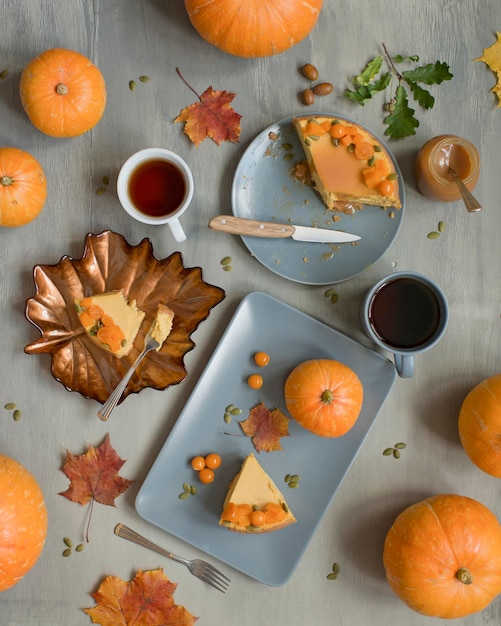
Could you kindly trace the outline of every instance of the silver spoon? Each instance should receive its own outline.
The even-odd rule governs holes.
[[[482,207],[466,186],[461,178],[458,174],[454,169],[449,167],[448,172],[452,177],[457,185],[461,194],[462,198],[468,212],[474,212],[482,210]]]

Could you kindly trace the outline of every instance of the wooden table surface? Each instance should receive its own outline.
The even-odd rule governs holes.
[[[42,162],[48,181],[48,199],[41,215],[27,227],[0,230],[1,405],[15,401],[23,415],[18,422],[3,407],[0,413],[0,451],[22,462],[35,475],[44,492],[49,518],[48,536],[42,557],[22,582],[0,595],[1,623],[5,626],[75,626],[91,623],[81,609],[95,605],[91,594],[107,574],[130,580],[137,571],[161,567],[178,586],[174,598],[208,626],[335,624],[422,625],[430,620],[407,609],[387,586],[381,559],[384,536],[396,515],[410,504],[432,494],[453,492],[478,499],[501,517],[500,483],[471,464],[459,443],[456,417],[465,394],[482,379],[501,371],[501,245],[499,152],[501,113],[492,89],[497,78],[484,64],[472,61],[494,42],[501,27],[500,0],[417,0],[389,4],[380,0],[326,0],[318,24],[311,35],[289,51],[273,57],[249,60],[230,56],[205,43],[192,28],[181,0],[3,0],[0,4],[0,70],[8,69],[8,76],[0,82],[0,143],[26,149]],[[398,270],[420,271],[439,282],[450,303],[450,325],[440,344],[419,357],[413,379],[398,379],[375,424],[290,580],[283,587],[268,587],[228,567],[232,586],[224,596],[194,579],[185,568],[113,536],[113,527],[121,520],[174,551],[189,557],[204,557],[203,553],[143,520],[135,511],[133,500],[241,299],[250,292],[263,291],[367,345],[357,317],[363,293],[382,276]],[[292,114],[307,112],[297,95],[305,85],[296,68],[311,61],[336,90],[321,101],[322,107],[356,119],[383,136],[382,97],[360,108],[342,95],[370,57],[380,54],[383,41],[393,53],[418,54],[423,62],[446,61],[455,77],[430,91],[437,97],[433,110],[416,110],[420,123],[415,136],[389,142],[405,178],[406,210],[400,233],[381,259],[360,276],[333,286],[340,298],[334,305],[324,295],[327,287],[298,284],[275,275],[252,258],[240,238],[208,231],[207,223],[214,215],[231,212],[231,185],[236,166],[249,142],[268,125]],[[118,231],[134,246],[147,236],[158,259],[180,250],[186,267],[202,267],[205,281],[225,289],[226,298],[193,335],[197,347],[185,356],[188,377],[183,383],[163,391],[149,389],[129,397],[105,424],[96,418],[97,403],[69,392],[51,376],[49,355],[26,355],[23,348],[40,334],[24,317],[25,301],[34,294],[33,265],[57,263],[64,254],[79,259],[87,232]],[[86,54],[101,70],[107,83],[108,103],[103,119],[93,131],[75,139],[54,139],[34,130],[22,109],[18,89],[20,74],[26,63],[43,50],[63,46]],[[188,241],[176,243],[167,227],[144,226],[122,211],[114,187],[120,166],[132,152],[153,145],[177,151],[192,167],[196,188],[192,205],[182,219]],[[485,210],[469,215],[460,202],[445,204],[425,199],[416,190],[411,170],[417,150],[429,137],[448,132],[473,140],[481,152],[482,170],[476,193]],[[82,552],[63,558],[63,537],[82,542],[89,511],[59,495],[69,484],[61,469],[67,449],[77,455],[101,443],[106,433],[125,463],[120,474],[137,482],[113,506],[94,506],[90,541]],[[237,93],[232,106],[242,115],[240,142],[217,145],[208,139],[196,149],[173,119],[196,99],[175,74],[178,66],[199,94],[209,86]],[[481,613],[456,621],[463,626],[487,626],[501,623],[500,597]],[[384,456],[381,451],[399,441],[408,443],[399,460]],[[426,238],[441,219],[447,228],[437,240]],[[337,581],[326,580],[334,560],[342,567]],[[220,260],[230,255],[234,271],[223,272]],[[110,179],[105,195],[95,194],[105,175]],[[129,80],[138,80],[137,90],[129,90]],[[139,75],[149,75],[150,83],[139,83]]]

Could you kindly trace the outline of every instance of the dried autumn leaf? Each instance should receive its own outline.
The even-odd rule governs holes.
[[[230,105],[236,95],[230,92],[213,90],[211,85],[200,95],[185,81],[178,68],[176,70],[180,77],[197,96],[199,101],[184,108],[173,122],[185,122],[184,132],[196,146],[209,137],[218,145],[224,141],[238,142],[240,134],[240,120],[242,116],[235,111]]]
[[[115,506],[114,499],[126,491],[134,481],[122,478],[117,474],[125,462],[121,459],[111,445],[108,433],[101,445],[96,448],[89,446],[88,451],[81,455],[74,455],[68,451],[62,470],[70,481],[70,487],[64,492],[59,493],[64,497],[83,506],[90,502],[91,506],[87,528],[87,542],[88,540],[88,531],[94,502],[111,506]]]
[[[144,572],[139,569],[133,580],[127,582],[117,577],[109,576],[104,579],[97,590],[92,596],[97,603],[95,607],[82,610],[89,615],[93,623],[106,626],[192,626],[199,618],[193,616],[182,606],[175,604],[173,595],[177,585],[168,579],[161,568]]]
[[[501,32],[497,32],[497,41],[491,46],[483,50],[483,55],[475,60],[484,62],[489,68],[492,71],[497,74],[497,84],[490,90],[497,95],[498,101],[498,107],[501,106]]]
[[[251,438],[254,446],[258,452],[263,451],[269,452],[282,449],[280,442],[281,437],[289,436],[288,427],[289,418],[279,409],[269,410],[263,402],[251,409],[247,419],[239,423],[244,433]]]

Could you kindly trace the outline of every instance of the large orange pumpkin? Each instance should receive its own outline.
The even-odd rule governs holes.
[[[46,51],[30,61],[23,70],[20,82],[20,94],[23,107],[34,126],[45,134],[56,137],[72,137],[80,135],[93,128],[103,116],[106,104],[106,91],[104,79],[99,69],[86,57],[78,52],[61,48],[55,48]]]
[[[7,227],[15,227],[24,225],[35,219],[41,211],[46,200],[47,186],[45,175],[41,165],[32,155],[20,149],[11,147],[0,148],[0,226]]]
[[[497,478],[501,478],[501,373],[485,380],[471,390],[463,401],[459,416],[458,425],[460,440],[469,458],[483,471]]]
[[[242,57],[263,57],[281,53],[304,39],[313,29],[318,19],[322,6],[322,0],[185,0],[185,6],[192,24],[204,40],[227,53]]]
[[[284,389],[286,407],[290,414],[301,426],[317,435],[324,437],[338,437],[345,434],[352,428],[359,416],[363,401],[363,389],[361,381],[352,369],[339,361],[328,359],[319,359],[302,362],[289,375],[286,381]]]
[[[410,506],[398,516],[389,531],[384,544],[383,561],[389,585],[401,600],[413,610],[424,615],[442,618],[458,618],[483,610],[501,591],[501,526],[495,515],[484,505],[470,498],[457,495],[446,494],[434,496]]]
[[[40,556],[44,545],[47,532],[47,514],[41,489],[32,474],[19,463],[8,456],[0,455],[0,592],[5,590],[17,584],[34,565]]]

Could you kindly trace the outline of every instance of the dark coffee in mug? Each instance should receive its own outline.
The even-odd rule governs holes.
[[[130,199],[137,209],[147,216],[154,217],[166,217],[173,213],[181,206],[186,194],[186,184],[182,173],[175,164],[161,159],[152,159],[137,166],[131,174],[128,187],[128,192]]]
[[[440,302],[434,292],[427,284],[410,277],[402,277],[387,282],[380,287],[373,296],[369,309],[369,322],[375,334],[385,343],[398,350],[415,349],[423,347],[433,339],[439,329],[441,320]]]

